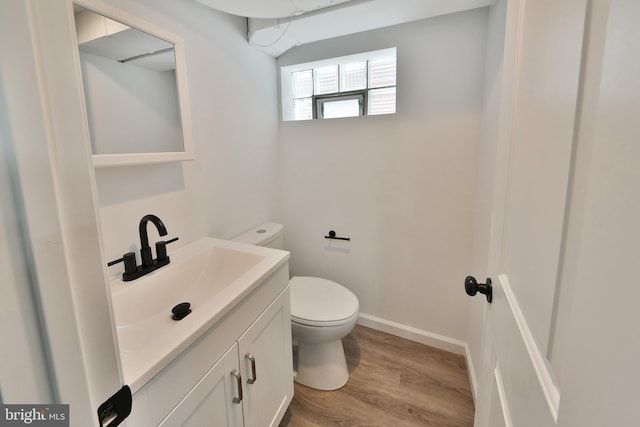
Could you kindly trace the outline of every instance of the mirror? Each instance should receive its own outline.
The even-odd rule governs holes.
[[[135,28],[123,19],[114,20],[106,14],[75,4],[74,9],[80,63],[94,167],[155,163],[192,159],[188,120],[185,83],[180,39],[136,20]]]

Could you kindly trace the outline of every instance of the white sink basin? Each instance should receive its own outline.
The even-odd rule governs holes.
[[[112,303],[125,382],[135,390],[145,383],[253,290],[267,277],[288,259],[288,252],[206,237],[169,253],[172,263],[132,282],[123,282],[120,278],[111,280]],[[190,302],[192,313],[178,321],[172,319],[172,307],[183,302]]]

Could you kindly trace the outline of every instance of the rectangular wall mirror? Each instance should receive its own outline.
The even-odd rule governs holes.
[[[74,4],[74,12],[84,93],[94,166],[99,167],[142,164],[189,160],[193,159],[191,145],[189,117],[182,42],[180,38],[165,31],[115,10],[102,10],[106,5],[92,4]]]

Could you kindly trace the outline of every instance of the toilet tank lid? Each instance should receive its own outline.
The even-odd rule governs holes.
[[[283,227],[282,224],[272,222],[265,222],[233,238],[232,240],[237,242],[246,243],[258,246],[266,246],[274,240],[282,235],[283,231]]]

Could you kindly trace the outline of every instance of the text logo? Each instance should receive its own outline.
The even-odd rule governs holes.
[[[0,406],[0,427],[30,426],[43,427],[69,427],[69,405],[64,404],[50,405],[16,404],[4,404]]]

